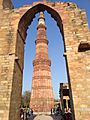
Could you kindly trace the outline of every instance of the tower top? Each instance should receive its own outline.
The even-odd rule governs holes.
[[[44,14],[42,11],[39,13],[39,16],[38,21],[43,20],[45,21]]]
[[[45,22],[44,13],[41,11],[39,14],[38,23],[38,27],[36,28],[44,27],[46,30]]]

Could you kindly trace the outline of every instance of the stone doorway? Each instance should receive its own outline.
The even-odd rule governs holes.
[[[62,41],[64,41],[63,39]],[[60,30],[60,29],[59,28],[59,30]],[[64,36],[63,37],[64,39]],[[65,45],[64,44],[64,46],[65,46]],[[59,93],[59,92],[58,91],[58,93]]]

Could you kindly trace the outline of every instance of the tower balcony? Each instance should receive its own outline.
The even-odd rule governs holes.
[[[46,65],[51,66],[51,60],[47,59],[37,59],[33,60],[33,66],[40,65]]]
[[[46,39],[37,39],[35,42],[36,46],[38,43],[46,43],[48,46],[48,40]]]

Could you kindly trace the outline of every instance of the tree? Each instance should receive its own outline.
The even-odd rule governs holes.
[[[23,95],[22,94],[21,105],[23,107],[29,107],[30,101],[31,92],[29,91],[25,91]]]

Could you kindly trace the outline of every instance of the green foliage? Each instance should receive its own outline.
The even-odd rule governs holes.
[[[59,102],[59,99],[54,99],[54,102]]]
[[[21,105],[23,107],[29,107],[30,105],[30,100],[31,92],[29,91],[25,91],[23,95],[22,94]]]

